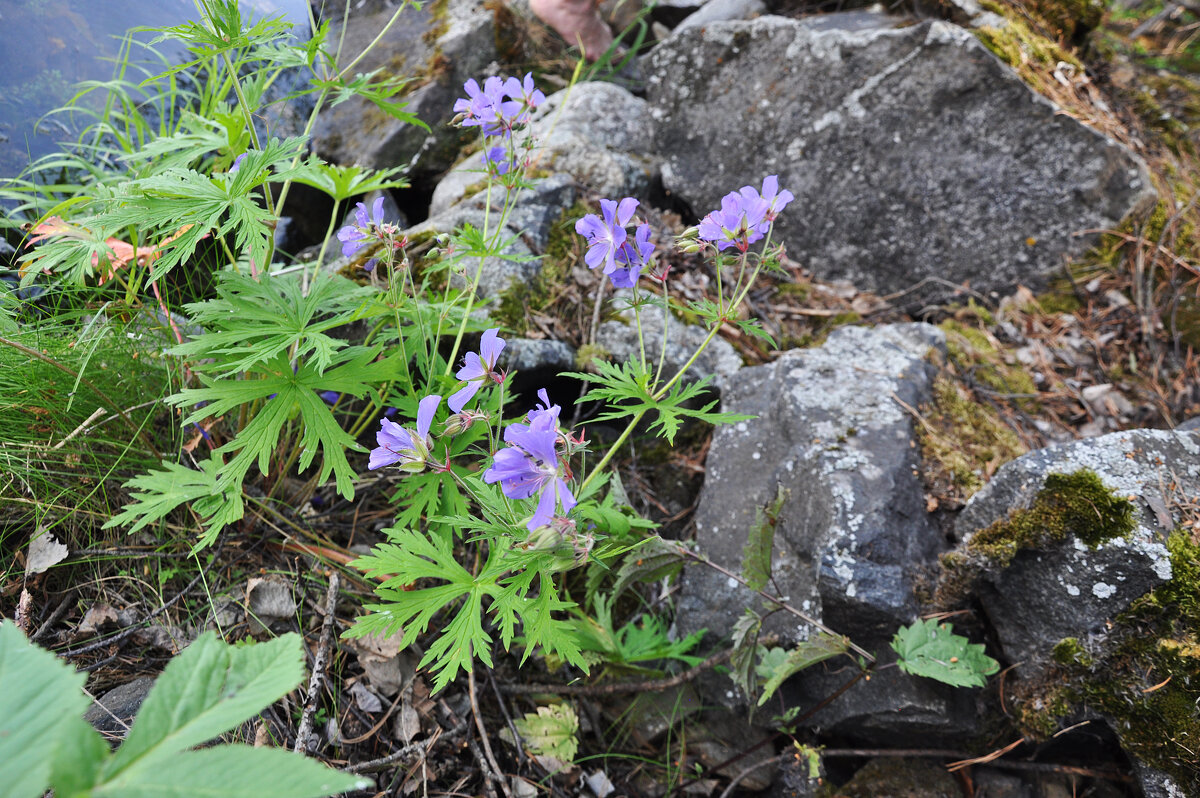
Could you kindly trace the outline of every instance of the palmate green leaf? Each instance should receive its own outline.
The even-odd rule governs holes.
[[[528,713],[514,721],[517,731],[529,752],[535,756],[548,756],[570,765],[573,761],[578,749],[579,719],[570,703],[563,702],[547,706],[537,707],[536,712]]]
[[[194,406],[201,403],[183,422],[187,424],[224,414],[241,405],[261,399],[265,400],[257,413],[235,438],[215,451],[213,456],[234,455],[223,470],[216,486],[220,492],[240,485],[256,461],[261,473],[266,474],[281,431],[288,420],[298,413],[302,430],[298,468],[305,470],[320,452],[323,459],[317,480],[325,480],[333,472],[339,493],[348,499],[353,498],[356,475],[345,455],[345,449],[363,451],[362,447],[341,427],[329,406],[319,395],[324,390],[362,397],[374,386],[393,377],[399,372],[394,357],[379,362],[374,359],[378,350],[361,347],[348,347],[333,355],[333,367],[321,374],[312,363],[299,364],[294,373],[285,352],[265,366],[266,375],[258,379],[215,379],[199,374],[204,387],[185,390],[167,399],[173,406]]]
[[[763,590],[771,576],[773,542],[779,515],[789,494],[781,485],[777,485],[777,496],[765,507],[757,507],[755,511],[755,519],[749,531],[746,543],[743,549],[742,576],[751,590]]]
[[[757,669],[757,676],[766,679],[757,706],[762,706],[791,675],[826,660],[846,653],[849,649],[849,642],[845,637],[831,635],[821,632],[789,651],[778,648],[770,650],[765,654]]]
[[[285,350],[298,360],[312,360],[319,372],[328,367],[336,351],[346,346],[346,341],[326,335],[327,331],[363,318],[376,311],[369,301],[374,291],[335,274],[314,281],[306,294],[299,274],[277,276],[261,275],[259,279],[233,272],[224,272],[220,275],[216,298],[186,306],[191,318],[207,330],[204,334],[169,350],[169,354],[196,359],[213,359],[213,364],[197,364],[196,369],[220,372],[219,376],[228,376],[270,361]]]
[[[357,165],[345,166],[328,164],[316,158],[310,158],[290,173],[293,181],[321,190],[336,200],[344,201],[356,196],[390,188],[406,188],[409,183],[402,176],[406,167],[399,167],[378,171],[370,170]]]
[[[100,756],[108,753],[97,733],[81,721],[89,703],[82,690],[87,675],[76,672],[52,654],[29,642],[13,623],[4,620],[0,625],[0,694],[0,793],[7,798],[39,798],[51,782],[51,766],[60,755],[67,754],[78,761],[79,769],[90,772],[98,761],[94,744],[78,750],[74,735],[81,730],[67,721],[73,719],[101,745]]]
[[[370,780],[338,772],[315,761],[284,750],[231,744],[173,754],[167,767],[160,762],[144,762],[121,773],[119,777],[105,783],[92,792],[93,798],[199,798],[206,795],[215,798],[319,798],[352,790],[368,789],[374,786]]]
[[[382,111],[392,117],[407,124],[412,124],[428,131],[428,125],[415,115],[402,110],[409,105],[407,101],[392,100],[412,79],[386,75],[383,69],[377,69],[368,73],[358,73],[351,79],[336,77],[331,80],[316,78],[312,80],[314,86],[331,90],[332,94],[331,107],[357,96],[371,102]]]
[[[240,486],[233,486],[223,489],[218,488],[218,478],[223,465],[219,458],[213,457],[199,463],[202,469],[198,471],[176,463],[163,463],[163,468],[134,478],[124,484],[125,488],[135,491],[131,495],[132,501],[124,507],[122,512],[104,524],[103,529],[130,525],[128,530],[131,534],[162,519],[169,513],[185,503],[194,502],[193,508],[205,521],[205,534],[196,548],[208,546],[225,526],[240,519],[244,513]]]
[[[699,643],[706,631],[701,629],[681,640],[670,641],[668,628],[654,615],[644,615],[639,622],[630,621],[615,629],[611,612],[611,602],[599,596],[594,603],[595,619],[578,612],[576,624],[585,650],[601,653],[609,663],[627,667],[658,660],[671,659],[683,662],[690,667],[699,664],[702,658],[689,654]]]
[[[436,693],[452,680],[459,670],[471,668],[475,655],[490,666],[490,636],[482,629],[483,597],[497,591],[495,580],[501,573],[494,564],[497,558],[492,552],[477,578],[454,559],[451,540],[440,536],[427,536],[411,529],[395,528],[385,530],[390,542],[376,546],[370,554],[351,563],[372,578],[388,577],[375,592],[387,603],[365,605],[368,612],[344,636],[357,637],[373,634],[393,635],[403,631],[401,646],[410,644],[427,630],[436,613],[461,599],[465,599],[453,619],[442,627],[439,636],[427,650],[419,666],[429,665],[435,674],[433,688]],[[436,580],[439,584],[406,590],[419,580]]]
[[[953,624],[919,619],[909,626],[901,628],[895,635],[891,644],[899,658],[897,665],[907,673],[934,679],[954,686],[965,687],[984,687],[988,676],[999,671],[999,663],[985,653],[985,645],[973,644],[965,637],[953,634]]]

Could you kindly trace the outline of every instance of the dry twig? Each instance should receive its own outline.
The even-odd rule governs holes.
[[[307,743],[312,731],[313,720],[328,659],[340,580],[337,572],[333,570],[330,574],[325,604],[325,615],[300,723],[293,751],[299,753],[307,751]]]

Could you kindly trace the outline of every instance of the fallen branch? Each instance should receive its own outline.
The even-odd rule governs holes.
[[[308,739],[312,732],[313,720],[328,659],[340,579],[337,571],[331,571],[325,601],[325,614],[306,698],[293,750],[296,753],[306,752]]]

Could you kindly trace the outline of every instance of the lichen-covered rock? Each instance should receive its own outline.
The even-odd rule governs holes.
[[[780,217],[775,230],[791,254],[820,277],[848,279],[861,288],[889,293],[924,285],[905,299],[917,303],[943,294],[964,282],[981,291],[1038,283],[1060,268],[1064,256],[1082,253],[1092,242],[1080,230],[1112,227],[1154,195],[1144,164],[1120,144],[1079,123],[1033,92],[969,32],[944,21],[928,21],[902,28],[879,25],[856,30],[816,27],[803,21],[767,16],[748,22],[723,22],[683,31],[660,45],[647,58],[648,96],[657,125],[664,185],[701,215],[718,206],[722,195],[773,173],[797,199]]]
[[[586,82],[550,96],[536,114],[529,131],[537,143],[532,159],[532,168],[570,176],[603,197],[643,196],[658,173],[657,162],[649,155],[654,151],[653,131],[646,102],[612,83]],[[472,191],[477,194],[483,183],[479,156],[475,155],[462,162],[437,185],[431,200],[430,215],[440,214]]]
[[[975,591],[1008,659],[1028,675],[1050,665],[1053,647],[1064,639],[1103,635],[1107,625],[1133,601],[1172,577],[1165,537],[1178,521],[1178,499],[1200,496],[1200,433],[1132,430],[1054,446],[1029,453],[1001,467],[991,482],[970,500],[956,521],[956,532],[964,539],[962,553],[969,557],[981,551],[1001,562],[983,575]],[[1093,479],[1104,493],[1094,493]],[[1005,535],[1013,538],[1005,548]]]
[[[774,582],[791,603],[865,646],[885,645],[898,626],[911,621],[917,609],[911,584],[916,566],[929,562],[943,546],[941,535],[925,512],[913,438],[913,419],[896,398],[913,408],[929,400],[932,368],[926,359],[931,349],[944,347],[943,333],[928,324],[838,328],[821,348],[790,351],[771,364],[739,370],[723,387],[722,411],[755,415],[755,419],[717,428],[708,457],[706,478],[696,517],[698,547],[714,562],[737,573],[755,512],[775,497],[778,485],[789,493],[779,515],[775,533]],[[692,566],[683,572],[676,622],[683,633],[705,628],[718,637],[728,635],[744,608],[757,602],[753,595],[706,566]],[[811,629],[778,612],[764,626],[792,643],[806,638]]]
[[[366,58],[355,66],[355,71],[365,73],[378,69],[384,74],[412,78],[398,98],[408,103],[405,110],[428,124],[429,130],[394,119],[369,101],[356,97],[323,110],[312,135],[315,153],[332,162],[380,169],[409,164],[426,173],[442,172],[452,164],[462,143],[472,137],[447,124],[454,114],[453,101],[463,94],[463,83],[470,78],[483,79],[485,68],[497,58],[492,13],[486,9],[483,0],[439,0],[430,3],[409,5]],[[396,10],[387,4],[359,12],[352,7],[343,45],[343,68],[372,42]],[[343,33],[335,28],[330,35],[334,42]]]
[[[549,242],[551,228],[575,202],[578,191],[574,182],[568,175],[554,175],[536,183],[533,188],[523,193],[513,205],[500,239],[511,241],[505,252],[517,260],[494,257],[485,258],[478,288],[478,296],[486,299],[500,296],[514,281],[530,282],[541,270],[540,258]],[[482,231],[494,232],[503,198],[495,197],[491,213],[485,213],[484,203],[485,195],[477,195],[403,232],[410,239],[451,232],[467,223]],[[460,272],[453,277],[456,285],[466,287],[474,277],[478,262],[469,259],[462,262]]]

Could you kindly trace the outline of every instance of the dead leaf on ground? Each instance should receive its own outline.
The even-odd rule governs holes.
[[[353,696],[359,708],[368,713],[377,713],[383,710],[383,704],[380,698],[369,689],[360,681],[356,681],[349,689],[349,693]]]
[[[246,590],[247,604],[252,614],[262,619],[273,620],[293,617],[297,610],[297,604],[292,594],[293,586],[280,577],[272,576],[264,578],[253,578],[248,581]]]
[[[400,636],[370,635],[349,640],[345,644],[355,652],[371,686],[381,696],[392,698],[412,679],[416,672],[417,658],[400,650]]]
[[[68,547],[60,542],[55,536],[44,528],[39,527],[30,540],[28,555],[25,571],[26,577],[42,573],[63,560],[69,555]]]
[[[86,612],[76,631],[76,637],[96,635],[106,628],[111,628],[119,625],[119,617],[117,611],[108,604],[101,603],[92,606]]]
[[[191,642],[191,637],[181,628],[168,625],[153,625],[144,629],[140,629],[132,634],[132,639],[136,644],[163,650],[175,655]]]

